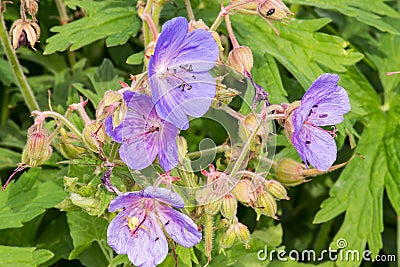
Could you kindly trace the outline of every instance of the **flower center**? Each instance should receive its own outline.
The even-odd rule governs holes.
[[[132,236],[136,238],[138,237],[137,231],[141,228],[148,232],[148,231],[147,227],[143,225],[143,224],[147,217],[147,211],[144,216],[142,221],[140,223],[138,217],[128,217],[127,220],[127,225],[129,229],[129,234],[130,232],[132,238]]]
[[[188,73],[192,73],[193,71],[193,65],[191,64],[182,64],[177,67],[166,67],[166,70],[160,72],[163,74],[159,76],[160,79],[168,78],[172,79],[171,78],[179,83],[178,88],[180,88],[182,92],[186,90],[188,91],[192,89],[192,85],[191,85],[182,78],[181,77],[182,74]],[[193,73],[192,78],[196,80],[196,77]]]

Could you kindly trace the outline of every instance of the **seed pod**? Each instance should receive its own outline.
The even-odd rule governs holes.
[[[25,20],[19,19],[13,23],[10,29],[10,38],[11,38],[14,50],[17,50],[21,45],[25,45],[26,47],[29,43],[30,47],[35,50],[34,46],[36,42],[38,42],[41,33],[39,25],[34,21],[32,20]]]
[[[235,69],[240,73],[245,75],[245,71],[250,72],[253,66],[253,57],[252,52],[250,48],[246,46],[239,46],[230,51],[228,55],[228,65]]]
[[[25,0],[25,4],[28,14],[31,15],[33,20],[36,21],[37,21],[36,17],[34,16],[37,14],[38,10],[38,2],[37,4],[36,0]]]
[[[220,240],[220,247],[223,249],[229,248],[233,245],[236,238],[236,234],[233,225],[231,225],[223,235],[221,239]]]
[[[273,180],[268,180],[264,182],[264,188],[274,196],[275,198],[280,199],[284,199],[288,200],[290,199],[287,195],[287,191],[283,185],[277,181]]]
[[[254,200],[251,196],[250,188],[251,186],[251,181],[247,179],[241,179],[236,185],[232,192],[235,196],[237,200],[243,203],[249,203],[254,202],[255,198]]]
[[[95,121],[87,125],[84,129],[82,133],[83,133],[83,140],[84,138],[86,144],[90,150],[97,153],[101,147],[101,143],[104,143],[106,138],[106,134],[104,128],[104,126],[99,122]]]
[[[255,210],[257,214],[257,221],[258,221],[261,215],[265,215],[271,217],[275,219],[278,219],[276,215],[277,209],[277,205],[276,201],[272,195],[268,192],[263,191],[259,193],[256,203]]]
[[[279,182],[286,186],[295,186],[303,183],[307,180],[305,180],[304,170],[305,166],[302,164],[292,159],[288,158],[283,158],[285,159],[280,160],[275,168],[276,178]]]
[[[207,199],[207,203],[204,205],[204,209],[207,214],[211,215],[215,215],[221,210],[222,202],[222,198],[217,195],[216,193],[212,193]]]
[[[259,4],[257,8],[258,13],[263,17],[267,19],[275,20],[279,21],[283,20],[287,18],[293,14],[285,4],[280,0],[262,0],[264,1],[259,1]]]
[[[235,218],[236,217],[237,209],[237,201],[233,194],[231,193],[227,193],[222,199],[221,214],[226,218],[231,220]]]
[[[237,237],[240,242],[246,245],[246,248],[249,248],[249,243],[251,239],[250,232],[248,229],[248,227],[243,224],[239,222],[238,222],[234,224],[235,233]]]

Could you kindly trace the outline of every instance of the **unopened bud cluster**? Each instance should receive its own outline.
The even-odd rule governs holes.
[[[224,252],[224,249],[227,249],[232,247],[236,239],[241,243],[244,244],[246,249],[247,249],[251,248],[249,244],[251,239],[250,232],[247,226],[239,222],[236,216],[233,220],[233,224],[226,221],[227,226],[228,224],[228,229],[224,232],[220,240],[220,248],[221,248],[220,252]]]
[[[263,215],[274,218],[275,219],[279,219],[276,215],[277,211],[277,201],[282,200],[289,200],[285,187],[278,181],[274,180],[268,180],[261,176],[256,174],[255,174],[249,179],[243,179],[238,182],[236,186],[232,191],[238,200],[246,205],[253,207],[257,214],[257,220],[259,220],[260,216]]]
[[[220,212],[226,219],[232,220],[236,217],[237,209],[237,200],[234,194],[230,193],[230,189],[235,182],[234,178],[230,176],[223,172],[216,171],[214,165],[209,165],[209,172],[202,170],[203,175],[207,176],[207,186],[196,193],[196,199],[198,203],[204,207],[205,213],[211,215],[215,215]]]

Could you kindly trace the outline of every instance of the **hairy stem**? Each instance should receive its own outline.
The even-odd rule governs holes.
[[[65,4],[64,4],[63,0],[55,0],[56,7],[59,15],[61,25],[65,25],[69,22],[69,18],[67,13]]]
[[[230,174],[233,178],[234,177],[240,168],[240,167],[246,156],[250,148],[251,144],[253,141],[253,140],[257,134],[261,126],[261,121],[257,121],[257,124],[253,131],[249,137],[248,140],[242,150]]]
[[[146,49],[150,42],[150,31],[149,26],[146,21],[143,21],[143,29],[144,41],[144,45],[145,49]],[[148,0],[144,11],[144,14],[149,14],[151,17],[151,13],[153,2],[153,0]]]
[[[159,28],[159,20],[162,8],[165,3],[165,0],[160,0],[156,1],[153,7],[153,15],[152,17],[155,25],[158,30]]]
[[[185,0],[185,3],[189,19],[191,20],[189,21],[195,21],[195,18],[192,7],[191,6],[190,0]]]
[[[6,55],[15,79],[16,84],[21,92],[26,104],[28,108],[31,112],[35,110],[40,110],[39,106],[24,74],[21,66],[19,63],[18,59],[12,46],[7,32],[6,25],[4,19],[3,13],[0,11],[0,40],[3,47],[4,52]]]
[[[64,124],[67,127],[84,143],[85,143],[81,133],[69,120],[62,115],[56,112],[50,111],[45,111],[41,112],[39,111],[35,111],[31,113],[33,114],[32,115],[48,117],[58,120]]]
[[[205,244],[206,252],[208,260],[207,265],[211,262],[212,257],[211,257],[213,242],[213,216],[209,214],[205,214],[204,234],[205,238]]]
[[[224,8],[222,6],[222,9],[218,16],[214,22],[210,29],[210,31],[215,31],[220,25],[223,20],[223,19],[230,11],[239,7],[243,5],[245,5],[249,3],[255,2],[258,0],[244,0],[239,2],[228,6]]]
[[[235,35],[234,34],[231,23],[229,14],[225,16],[225,22],[228,32],[230,38],[234,49],[240,46],[237,40]]]
[[[187,156],[191,159],[196,158],[202,157],[200,156],[210,154],[216,152],[214,153],[219,153],[227,151],[230,149],[230,146],[229,146],[225,144],[211,148],[205,149],[200,151],[196,151],[188,153],[187,152]]]

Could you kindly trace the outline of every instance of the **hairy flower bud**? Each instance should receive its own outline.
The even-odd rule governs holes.
[[[248,250],[249,247],[249,243],[251,238],[250,233],[251,232],[247,229],[249,228],[243,224],[239,222],[236,223],[231,226],[234,226],[235,233],[239,241],[245,245]]]
[[[278,219],[276,215],[277,209],[277,205],[276,201],[272,195],[268,192],[263,191],[259,193],[257,200],[255,204],[255,210],[257,214],[257,221],[258,221],[261,215],[265,215],[271,217],[275,219]]]
[[[89,149],[97,153],[101,147],[101,143],[104,143],[106,138],[106,134],[103,126],[101,122],[99,122],[95,121],[87,125],[84,129],[82,133],[83,133],[83,138]]]
[[[275,20],[280,21],[287,18],[293,14],[285,4],[280,0],[262,0],[264,1],[259,1],[259,3],[257,9],[258,13],[263,17],[267,19]]]
[[[58,145],[59,150],[64,157],[70,159],[75,159],[80,157],[80,155],[81,155],[87,151],[84,147],[76,145],[73,143],[78,143],[80,141],[78,137],[74,134],[72,132],[68,132],[64,129],[62,128],[61,127],[60,132],[61,137],[59,142]]]
[[[284,199],[288,200],[290,199],[287,195],[287,191],[283,185],[279,182],[274,180],[268,180],[264,182],[264,186],[266,190],[272,194],[275,198],[280,199]]]
[[[25,45],[26,47],[29,43],[30,47],[35,50],[34,46],[37,41],[39,40],[41,31],[39,26],[35,21],[31,20],[25,20],[19,19],[13,23],[10,29],[10,38],[11,38],[14,50],[17,50],[21,45]]]
[[[222,202],[222,198],[215,193],[213,193],[209,195],[207,199],[207,203],[204,205],[204,209],[206,213],[211,215],[215,215],[221,210]]]
[[[221,249],[226,249],[232,247],[236,238],[236,234],[233,226],[232,224],[223,235],[220,240],[220,245]]]
[[[241,179],[236,185],[232,192],[235,196],[237,200],[243,203],[250,203],[255,201],[256,200],[252,197],[252,193],[250,191],[251,185],[251,181],[247,179]]]
[[[33,125],[28,131],[28,139],[23,151],[22,156],[22,162],[30,166],[37,166],[41,165],[49,159],[52,153],[52,149],[48,141],[48,136],[42,125]]]
[[[100,101],[96,111],[96,118],[101,118],[101,116],[107,113],[107,108],[114,105],[118,105],[121,100],[123,99],[122,94],[115,91],[109,90],[105,92],[103,97]]]
[[[224,217],[232,220],[232,219],[236,217],[237,209],[237,201],[233,194],[231,193],[227,193],[222,199],[221,213]]]
[[[286,186],[295,186],[303,183],[307,180],[305,180],[304,170],[305,166],[302,164],[292,159],[288,158],[283,158],[285,159],[280,160],[276,166],[275,168],[276,178],[281,183]]]
[[[38,2],[37,4],[36,0],[25,0],[25,4],[28,14],[31,15],[33,20],[36,21],[37,21],[36,17],[34,16],[37,14],[38,10]]]
[[[230,51],[228,57],[228,65],[235,69],[240,73],[245,75],[245,71],[250,72],[253,66],[253,57],[252,52],[250,48],[246,46],[239,46]]]

